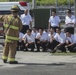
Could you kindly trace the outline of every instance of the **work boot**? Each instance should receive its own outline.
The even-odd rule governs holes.
[[[3,60],[4,63],[8,63],[7,62],[6,58],[5,60]]]
[[[18,64],[18,61],[9,61],[9,64]]]

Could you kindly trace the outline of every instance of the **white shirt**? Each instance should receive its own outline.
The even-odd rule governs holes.
[[[49,33],[48,36],[48,41],[50,41],[53,35],[53,37],[54,37],[56,33],[55,32],[52,34]]]
[[[59,16],[54,16],[56,17],[51,16],[49,19],[49,23],[51,23],[51,27],[52,26],[54,27],[59,26],[60,20]]]
[[[22,37],[23,39],[24,34],[20,32],[19,35],[19,42],[21,42]]]
[[[28,34],[27,36],[27,32],[23,37],[23,39],[27,40],[28,43],[33,42],[35,42],[35,38],[34,35],[31,34],[30,37]]]
[[[74,34],[74,42],[72,43],[76,43],[76,36]]]
[[[41,36],[40,33],[37,33],[36,38],[37,38],[41,41],[47,41],[48,39],[48,37],[44,32]]]
[[[65,33],[61,32],[60,34],[56,33],[55,37],[54,35],[55,40],[61,43],[65,43],[66,37]]]
[[[23,25],[30,25],[30,21],[32,21],[32,19],[31,15],[27,14],[29,15],[22,14],[20,17],[21,20]]]
[[[70,41],[70,43],[76,43],[76,36],[72,34],[71,33],[71,37],[66,37],[66,40]]]
[[[65,19],[65,23],[67,26],[68,27],[74,27],[75,22],[75,16],[73,15],[71,15],[71,17],[66,16]],[[73,25],[67,23],[74,23]]]
[[[35,39],[38,32],[36,31],[35,33],[32,29],[32,35],[34,35]]]
[[[43,33],[48,36],[48,31],[47,33],[44,29]]]

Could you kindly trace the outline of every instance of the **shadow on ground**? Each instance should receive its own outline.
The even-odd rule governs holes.
[[[64,66],[66,64],[62,63],[53,63],[49,64],[39,63],[20,63],[18,64],[29,65],[40,65],[51,66]]]

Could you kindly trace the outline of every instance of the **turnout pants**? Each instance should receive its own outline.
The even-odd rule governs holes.
[[[5,44],[2,57],[3,60],[7,60],[8,58],[8,61],[15,61],[16,49],[17,45],[17,41],[13,41],[13,43],[5,42]]]

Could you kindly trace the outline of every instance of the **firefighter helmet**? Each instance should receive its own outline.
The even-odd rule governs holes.
[[[20,9],[18,5],[14,5],[11,7],[11,11],[19,11]]]

